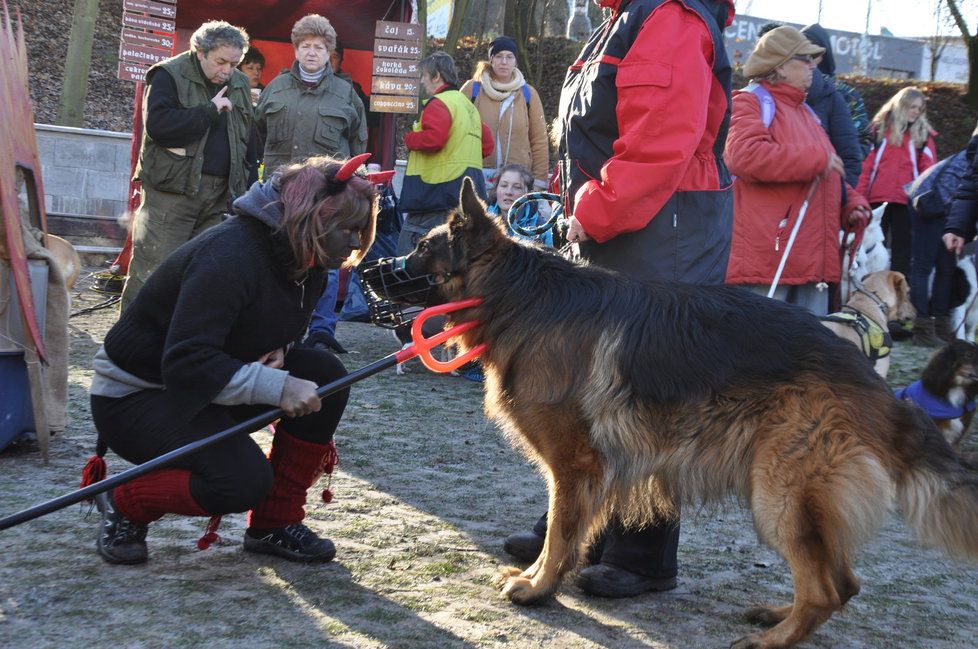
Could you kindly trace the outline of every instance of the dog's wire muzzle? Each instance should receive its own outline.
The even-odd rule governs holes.
[[[406,256],[384,258],[359,266],[359,271],[364,284],[364,290],[367,300],[369,317],[374,324],[383,328],[394,329],[400,328],[411,323],[424,307],[432,306],[437,287],[450,279],[451,273],[428,274],[416,276],[409,273],[406,267]]]

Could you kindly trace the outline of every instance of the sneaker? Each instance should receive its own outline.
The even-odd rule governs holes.
[[[329,539],[321,538],[309,528],[300,522],[289,526],[267,530],[257,530],[249,528],[245,533],[243,545],[244,550],[257,553],[275,555],[295,562],[327,562],[333,559],[335,555],[335,546]]]
[[[110,492],[104,492],[95,496],[95,503],[101,515],[97,545],[98,554],[108,563],[129,565],[145,563],[148,559],[148,552],[145,540],[149,526],[135,524],[117,510]]]

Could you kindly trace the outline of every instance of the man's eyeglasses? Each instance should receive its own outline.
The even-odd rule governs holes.
[[[800,61],[807,64],[811,64],[816,61],[816,57],[809,55],[796,55],[791,57],[792,60]]]

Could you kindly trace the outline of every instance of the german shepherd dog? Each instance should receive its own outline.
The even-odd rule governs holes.
[[[485,374],[485,409],[541,468],[549,490],[548,526],[543,552],[528,569],[506,568],[500,576],[501,591],[516,604],[533,604],[550,597],[613,513],[632,525],[670,516],[679,503],[724,502],[732,493],[750,507],[759,537],[785,556],[796,587],[793,604],[748,609],[748,620],[773,628],[741,638],[732,647],[789,647],[801,641],[860,590],[852,570],[853,552],[881,526],[894,503],[922,541],[958,555],[978,558],[978,480],[967,472],[930,419],[912,405],[898,401],[854,345],[837,337],[806,311],[735,288],[637,282],[603,269],[573,263],[540,248],[509,239],[466,180],[458,209],[426,236],[406,258],[385,261],[364,276],[376,292],[392,300],[427,305],[481,296],[482,305],[455,313],[449,321],[478,320],[481,324],[458,338],[462,350],[487,342],[482,361]],[[396,276],[431,285],[426,297],[411,297],[391,281]]]

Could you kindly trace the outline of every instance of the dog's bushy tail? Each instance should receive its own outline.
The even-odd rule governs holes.
[[[907,447],[900,449],[906,459],[903,463],[905,470],[897,481],[897,498],[904,519],[923,544],[940,548],[952,555],[978,559],[978,476],[963,465],[929,417],[914,407],[902,404],[916,431],[906,430]]]

